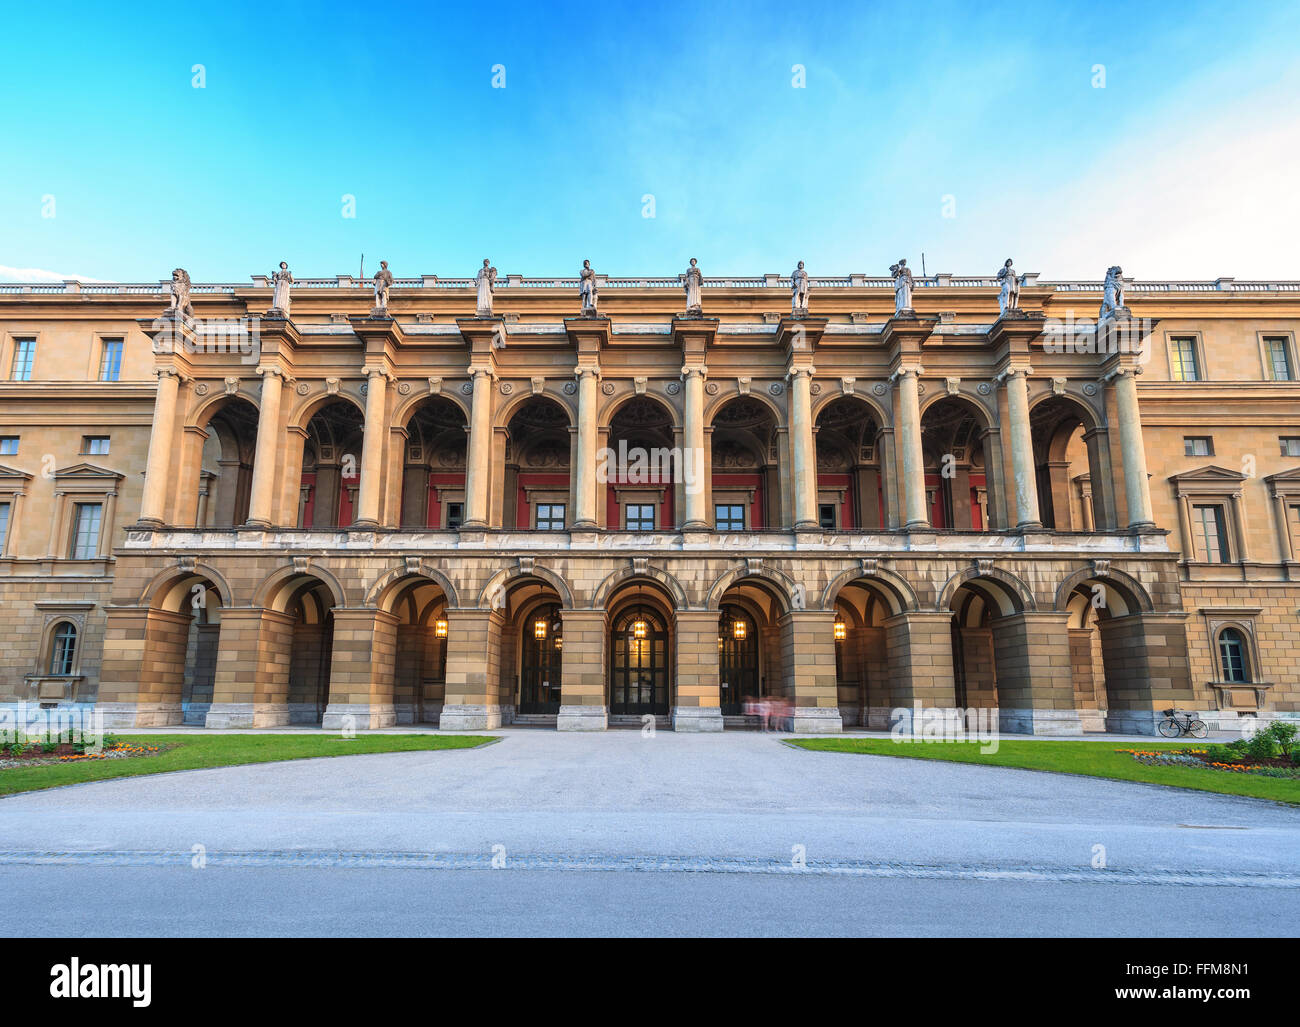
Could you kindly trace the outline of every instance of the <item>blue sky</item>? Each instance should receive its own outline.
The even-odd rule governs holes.
[[[801,258],[816,273],[883,273],[899,255],[932,272],[992,274],[1006,257],[1046,278],[1099,277],[1112,262],[1140,278],[1218,277],[1300,278],[1300,4],[1270,4],[674,4],[534,4],[506,0],[489,5],[302,4],[16,7],[7,13],[0,118],[0,276],[156,281],[182,265],[199,281],[244,281],[286,259],[298,277],[356,273],[363,252],[369,274],[383,257],[398,276],[467,276],[487,256],[504,273],[574,275],[585,257],[603,274],[677,274],[694,255],[708,275],[786,272]],[[505,88],[492,88],[494,64],[505,66]],[[205,88],[193,88],[192,65],[204,65]],[[344,195],[355,196],[355,218],[342,217]],[[654,195],[655,218],[642,217],[644,195]],[[805,67],[805,88],[793,88],[794,65]]]

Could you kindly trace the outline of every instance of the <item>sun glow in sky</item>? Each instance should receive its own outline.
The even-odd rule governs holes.
[[[1136,278],[1300,278],[1300,7],[1292,3],[1170,4],[534,3],[441,5],[290,3],[193,6],[22,5],[7,12],[0,117],[0,278],[156,281],[183,265],[197,281],[245,281],[286,259],[299,278],[357,272],[386,258],[397,276],[470,276],[486,256],[505,274],[574,275],[585,257],[603,274],[676,275],[694,255],[707,275],[787,272],[802,258],[814,274],[883,274],[900,255],[931,273],[992,274],[1006,257],[1047,279],[1098,278],[1115,262]]]

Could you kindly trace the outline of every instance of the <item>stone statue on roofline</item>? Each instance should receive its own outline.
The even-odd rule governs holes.
[[[808,300],[811,286],[809,276],[805,269],[805,262],[800,260],[791,275],[792,305],[792,316],[797,318],[808,316]]]
[[[267,312],[269,316],[285,319],[289,318],[291,299],[291,287],[294,280],[286,261],[281,261],[278,269],[271,277],[273,288],[273,299],[272,308]]]
[[[1108,268],[1103,286],[1103,298],[1099,314],[1099,320],[1121,316],[1127,313],[1125,302],[1123,275],[1122,268],[1118,265]]]
[[[996,278],[1000,285],[999,300],[1000,316],[1014,316],[1019,313],[1020,279],[1014,269],[1012,259],[1008,257],[1003,266],[997,274]]]
[[[380,270],[376,272],[373,278],[374,298],[374,308],[371,313],[377,316],[386,317],[390,289],[395,278],[388,268],[388,261],[381,261]]]
[[[194,312],[191,301],[191,280],[187,271],[181,268],[177,268],[172,272],[169,304],[167,315],[180,320],[188,320],[194,318]]]
[[[895,317],[910,317],[915,315],[912,306],[913,278],[911,270],[907,267],[905,258],[901,258],[898,262],[890,267],[890,273],[893,280],[895,293]]]
[[[584,260],[582,269],[580,273],[580,283],[579,287],[581,304],[581,312],[583,317],[598,317],[598,292],[596,274],[590,265],[590,260]]]
[[[684,288],[686,296],[686,316],[694,318],[703,317],[702,304],[702,294],[703,280],[702,273],[698,267],[697,258],[691,258],[687,269],[684,275]]]
[[[497,277],[497,269],[491,265],[490,260],[485,257],[482,268],[478,272],[475,279],[477,292],[476,307],[476,313],[478,317],[491,317],[493,313],[494,285]]]

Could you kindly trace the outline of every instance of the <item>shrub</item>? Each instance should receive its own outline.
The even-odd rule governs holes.
[[[1281,755],[1288,759],[1293,759],[1296,747],[1296,739],[1298,728],[1296,723],[1290,721],[1274,720],[1265,732],[1271,737]]]
[[[1277,756],[1277,744],[1270,730],[1266,729],[1257,733],[1248,740],[1245,746],[1245,754],[1255,759],[1268,759]]]

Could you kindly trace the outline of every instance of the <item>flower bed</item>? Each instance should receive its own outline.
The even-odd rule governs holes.
[[[105,738],[99,748],[85,741],[73,742],[53,742],[40,739],[23,739],[0,745],[0,769],[5,769],[109,759],[123,759],[153,756],[169,748],[155,745],[132,745],[117,739]]]
[[[1161,751],[1147,750],[1121,749],[1115,751],[1131,754],[1137,762],[1152,766],[1190,766],[1225,772],[1255,774],[1272,777],[1300,778],[1300,766],[1293,759],[1280,757],[1221,756],[1214,752],[1202,749],[1168,750]]]

